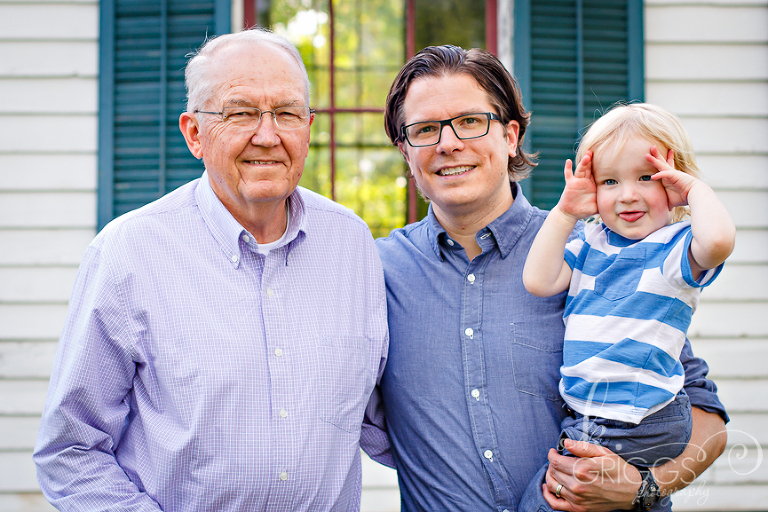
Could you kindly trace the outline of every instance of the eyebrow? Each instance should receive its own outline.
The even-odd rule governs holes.
[[[258,108],[252,101],[243,99],[231,99],[226,102],[225,107],[234,106],[244,106]],[[304,106],[303,100],[298,100],[294,99],[294,100],[285,101],[277,104],[273,104],[270,108],[278,108],[286,106]]]
[[[410,124],[428,122],[434,122],[443,120],[447,119],[451,119],[467,115],[474,114],[490,112],[495,113],[493,110],[473,109],[466,109],[458,112],[457,114],[444,119],[427,119],[420,121],[415,121],[408,123],[404,124]]]

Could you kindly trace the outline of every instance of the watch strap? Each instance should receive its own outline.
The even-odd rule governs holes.
[[[642,478],[641,484],[636,497],[633,502],[634,510],[638,512],[645,512],[649,510],[658,502],[660,495],[660,489],[651,472],[648,468],[637,466],[635,466]]]

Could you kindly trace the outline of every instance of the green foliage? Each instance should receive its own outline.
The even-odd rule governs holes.
[[[331,198],[351,208],[367,222],[375,236],[383,236],[406,222],[406,189],[403,183],[405,165],[397,149],[391,145],[383,129],[383,112],[333,112],[330,108],[349,110],[383,110],[389,88],[405,59],[403,23],[403,2],[388,0],[334,1],[334,68],[334,103],[331,102],[330,50],[331,34],[327,0],[276,0],[271,3],[269,13],[265,13],[272,29],[285,36],[297,46],[306,64],[312,86],[311,106],[319,111],[311,130],[311,149],[300,184]],[[335,139],[335,174],[331,173],[331,139]]]

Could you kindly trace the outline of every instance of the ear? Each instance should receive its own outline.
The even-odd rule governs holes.
[[[513,120],[507,124],[506,129],[508,149],[508,153],[510,158],[516,156],[517,152],[520,126],[518,122]]]
[[[410,162],[406,147],[406,146],[407,145],[402,142],[398,142],[397,145],[400,151],[406,162],[410,167]]]
[[[200,129],[196,115],[188,112],[184,112],[180,115],[179,126],[189,149],[195,158],[200,159],[202,158],[202,144],[200,138]]]
[[[312,113],[310,115],[309,127],[310,129],[315,119],[315,115],[316,114]],[[307,150],[309,147],[311,134],[311,130],[308,130],[307,137]]]

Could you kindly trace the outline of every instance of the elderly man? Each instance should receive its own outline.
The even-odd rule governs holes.
[[[376,403],[369,399],[384,367],[388,343],[383,276],[373,240],[365,224],[349,210],[297,186],[308,151],[313,112],[309,107],[309,81],[299,54],[285,39],[264,31],[252,30],[210,39],[187,65],[188,109],[180,116],[180,127],[191,152],[206,165],[201,178],[140,209],[111,222],[92,242],[83,260],[58,350],[34,456],[43,493],[59,510],[274,511],[358,510],[361,490],[360,436],[365,416],[376,414]]]
[[[568,445],[569,451],[584,458],[563,457],[550,448],[557,446],[560,422],[566,414],[558,390],[564,331],[562,319],[565,294],[541,299],[524,291],[521,272],[531,243],[547,214],[529,204],[517,183],[527,175],[532,162],[521,146],[529,120],[514,80],[495,57],[481,50],[447,46],[426,48],[407,63],[394,82],[387,99],[385,123],[389,138],[399,147],[421,192],[431,201],[427,217],[377,241],[386,279],[391,343],[388,362],[381,383],[386,422],[378,425],[388,430],[392,446],[381,445],[369,452],[374,459],[397,467],[404,511],[520,511],[519,502],[524,490],[549,455],[550,468],[541,490],[554,510],[599,511],[645,507],[653,501],[685,485],[708,466],[724,448],[724,411],[706,375],[706,364],[693,356],[687,343],[683,353],[687,391],[694,408],[694,432],[687,450],[678,458],[652,470],[658,488],[642,480],[637,470],[609,451],[593,445]]]

